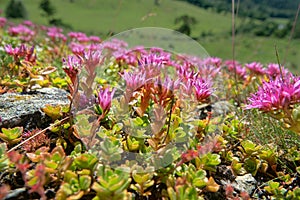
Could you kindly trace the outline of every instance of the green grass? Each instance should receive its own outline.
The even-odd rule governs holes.
[[[281,64],[283,64],[285,59],[285,65],[292,71],[299,74],[300,68],[299,70],[300,61],[299,52],[300,40],[292,40],[289,51],[286,56],[286,50],[288,43],[288,39],[281,39],[269,37],[253,37],[243,35],[245,36],[237,36],[235,39],[235,59],[243,63],[246,62],[258,61],[265,64],[270,63],[277,63],[277,59],[276,55],[275,46],[276,45],[278,51],[279,57]],[[209,37],[211,38],[206,38],[200,42],[204,47],[210,55],[216,56],[225,59],[232,59],[231,36],[221,38],[217,38]]]
[[[162,0],[160,6],[155,5],[153,0],[109,0],[75,0],[75,3],[70,3],[69,0],[60,0],[58,1],[51,1],[57,10],[56,16],[63,19],[64,22],[72,25],[75,30],[79,30],[87,32],[105,34],[111,31],[116,33],[134,28],[149,26],[161,27],[174,29],[180,26],[174,24],[175,18],[187,14],[195,18],[198,23],[193,27],[192,36],[197,37],[201,34],[202,31],[211,31],[214,33],[222,33],[230,30],[230,15],[219,15],[191,5],[185,2],[170,0]],[[29,19],[36,23],[45,24],[46,20],[40,16],[41,12],[38,7],[40,0],[28,0],[24,2],[29,14]],[[1,7],[5,7],[5,2],[1,1],[0,4]]]
[[[142,27],[162,27],[172,29],[177,29],[180,25],[174,25],[175,18],[187,14],[193,17],[197,20],[197,24],[193,26],[191,36],[198,39],[202,32],[206,33],[211,32],[213,36],[202,38],[200,37],[199,42],[207,51],[212,56],[216,56],[225,59],[232,59],[232,47],[230,34],[231,26],[231,14],[219,14],[188,4],[189,3],[173,0],[161,0],[160,6],[156,6],[153,0],[75,0],[74,4],[67,0],[53,0],[51,1],[57,10],[56,17],[61,18],[65,23],[69,24],[77,31],[82,31],[91,34],[100,35],[103,39],[110,33],[119,33],[130,29]],[[300,71],[297,67],[300,65],[300,59],[298,47],[300,44],[299,40],[292,41],[290,50],[284,60],[288,40],[286,39],[256,37],[244,35],[239,35],[236,39],[236,59],[242,62],[258,61],[264,63],[277,62],[274,45],[276,45],[278,49],[281,61],[282,63],[286,58],[286,65],[294,72]],[[29,14],[29,20],[39,24],[44,24],[47,22],[45,18],[41,17],[41,12],[38,7],[40,0],[26,0],[24,2]],[[0,6],[5,8],[6,1],[0,1]],[[283,19],[273,19],[275,20],[285,22]],[[237,18],[237,24],[242,22]]]

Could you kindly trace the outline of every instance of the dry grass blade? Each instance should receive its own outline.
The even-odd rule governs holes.
[[[232,60],[235,61],[235,31],[235,17],[237,16],[239,7],[240,1],[238,0],[238,5],[235,12],[235,0],[232,0]],[[235,62],[233,62],[234,68],[234,79],[237,93],[236,96],[237,103],[240,104],[239,100],[240,101],[238,96],[240,92],[239,91],[238,83],[237,78],[237,71]]]
[[[284,59],[283,65],[285,65],[286,61],[286,58],[288,54],[290,48],[290,44],[294,34],[296,25],[298,18],[298,17],[300,10],[300,4],[299,2],[298,7],[295,17],[292,28],[288,43],[285,54]]]

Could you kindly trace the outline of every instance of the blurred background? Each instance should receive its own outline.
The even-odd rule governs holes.
[[[79,31],[87,34],[100,36],[104,40],[113,35],[129,29],[144,27],[161,27],[176,30],[189,36],[200,43],[207,51],[212,56],[224,59],[233,59],[232,46],[232,0],[0,0],[1,16],[6,17],[14,23],[18,23],[24,20],[29,20],[37,24],[52,26],[61,26],[67,31]],[[300,19],[295,21],[299,7],[300,0],[235,0],[235,59],[241,62],[248,62],[257,61],[265,64],[270,63],[277,63],[275,45],[278,50],[280,62],[298,75],[300,71]]]

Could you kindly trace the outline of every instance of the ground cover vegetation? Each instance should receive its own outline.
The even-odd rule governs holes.
[[[3,127],[0,132],[0,198],[13,199],[35,199],[180,199],[300,199],[300,139],[300,77],[291,73],[281,62],[262,64],[256,61],[245,63],[213,57],[201,58],[188,55],[171,53],[158,47],[146,48],[142,46],[127,48],[126,42],[119,40],[103,40],[97,36],[90,35],[80,32],[69,32],[57,27],[37,25],[28,20],[18,24],[9,23],[6,18],[0,18],[1,38],[0,94],[16,92],[27,94],[41,87],[57,87],[68,91],[70,104],[66,106],[46,106],[41,110],[53,120],[46,129],[37,128],[28,130],[23,127]],[[252,185],[239,188],[235,184],[243,175],[252,178]]]

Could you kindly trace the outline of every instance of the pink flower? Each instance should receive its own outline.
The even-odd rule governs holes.
[[[100,65],[104,59],[104,57],[102,55],[102,51],[98,50],[87,50],[89,51],[84,51],[83,55],[82,59],[83,58],[85,68],[90,76],[91,75],[96,72],[95,71],[96,67]]]
[[[69,45],[70,50],[71,48],[72,53],[79,56],[83,56],[85,48],[85,45],[73,42],[72,41]]]
[[[81,69],[82,67],[82,60],[80,59],[76,56],[70,56],[72,55],[68,56],[67,60],[66,61],[63,57],[63,63],[65,66],[66,67],[70,70],[73,71],[71,70],[77,69]]]
[[[146,78],[146,74],[141,72],[135,73],[124,71],[125,72],[121,75],[124,80],[125,80],[126,84],[126,88],[124,96],[125,98],[125,102],[128,103],[130,102],[134,92],[141,88],[141,87],[145,86],[146,82],[147,82]]]
[[[89,39],[91,42],[97,43],[101,42],[101,39],[97,36],[90,36]]]
[[[50,37],[52,41],[66,41],[67,39],[67,37],[62,33],[63,31],[63,29],[56,27],[48,27],[47,29],[47,33],[48,37]]]
[[[212,93],[212,89],[211,87],[212,83],[209,81],[201,78],[197,78],[197,79],[193,81],[194,91],[196,99],[200,102],[207,102],[209,97],[210,97]]]
[[[266,71],[266,72],[271,78],[275,78],[282,75],[284,77],[291,72],[289,72],[289,71],[282,66],[281,67],[281,71],[280,73],[280,68],[278,64],[273,63],[269,63],[271,64],[268,64]],[[281,73],[282,71],[282,74]]]
[[[60,40],[62,41],[66,41],[67,39],[65,35],[59,32],[49,31],[47,32],[48,38],[49,36],[52,40],[53,41],[60,41]]]
[[[35,24],[32,22],[28,20],[27,20],[23,21],[22,25],[23,24],[29,27],[35,27]]]
[[[102,52],[102,49],[101,49],[99,44],[92,43],[86,46],[88,50],[92,51],[101,50]]]
[[[24,45],[26,44],[22,44],[18,47],[13,48],[11,45],[5,45],[4,50],[5,48],[6,53],[8,53],[10,55],[14,56],[15,61],[17,62],[22,58],[29,62],[34,63],[36,60],[36,55],[34,53],[34,46],[33,46],[29,49]]]
[[[134,54],[138,55],[141,55],[148,54],[148,53],[144,46],[136,46],[130,49],[130,52],[131,50]]]
[[[184,94],[185,94],[189,96],[193,94],[194,90],[194,79],[188,79],[188,80],[183,82],[182,84],[183,88],[182,87]]]
[[[248,99],[250,103],[244,108],[249,109],[257,108],[262,111],[268,112],[278,110],[284,110],[289,109],[292,105],[300,102],[300,77],[296,77],[292,76],[286,77],[282,80],[281,78],[277,78],[268,82],[263,82],[262,86],[258,88],[258,91],[249,98]]]
[[[203,60],[198,57],[192,56],[185,56],[184,60],[184,64],[188,66],[185,67],[191,68],[198,71],[195,71],[199,74],[201,74],[201,77],[210,78],[217,76],[220,70],[221,60],[216,58],[208,58]]]
[[[111,92],[110,89],[111,88],[105,88],[107,89],[100,88],[97,93],[97,97],[96,102],[101,108],[102,113],[102,116],[104,116],[109,112],[111,105],[112,100],[115,90],[114,88]]]
[[[113,40],[103,42],[102,44],[102,48],[113,52],[127,47],[128,45],[127,43],[121,40],[115,39],[111,39]]]
[[[236,63],[228,62],[227,66],[229,71],[233,73],[234,74],[235,72],[237,76],[244,80],[245,80],[247,76],[246,69],[247,68],[242,67],[239,63],[235,62]]]
[[[7,19],[3,17],[0,17],[0,28],[2,28],[6,25]]]
[[[186,95],[190,95],[194,94],[197,101],[200,102],[207,102],[213,91],[211,81],[208,80],[210,79],[203,79],[205,78],[195,76],[195,77],[189,79],[185,82],[182,83],[183,87],[183,91]]]
[[[202,77],[209,78],[214,78],[218,75],[220,71],[220,67],[218,67],[211,65],[200,65],[202,64],[198,65],[198,74],[201,74]]]
[[[17,36],[23,41],[30,41],[33,37],[35,34],[35,32],[26,26],[22,25],[17,25],[19,26],[13,26],[8,29],[8,31],[9,35],[13,36]]]
[[[163,106],[165,106],[174,96],[174,91],[178,89],[180,84],[180,79],[173,80],[169,77],[168,76],[163,80],[161,80],[161,77],[158,77],[155,82],[154,85],[155,86],[151,89],[153,94],[153,100],[157,103]]]
[[[137,56],[136,56],[135,52],[126,50],[124,49],[123,49],[113,52],[113,58],[114,56],[116,60],[120,65],[125,64],[129,65],[136,66],[138,62]]]
[[[71,39],[72,38],[76,39],[80,37],[86,37],[86,34],[81,32],[69,32],[68,35]]]
[[[15,47],[17,48],[14,48],[10,45],[5,45],[4,48],[7,54],[8,53],[10,55],[14,56],[18,54],[19,48]]]
[[[75,85],[76,79],[80,69],[82,68],[82,60],[75,56],[68,56],[67,60],[63,58],[63,69],[67,75],[68,75],[71,80],[72,84]]]
[[[187,61],[182,64],[177,66],[176,65],[177,71],[177,73],[180,78],[184,81],[186,81],[190,79],[194,79],[194,78],[197,74],[194,70],[195,67],[189,62]]]
[[[210,58],[206,58],[204,61],[205,64],[208,65],[213,65],[218,68],[219,67],[221,66],[222,62],[223,61],[219,58],[215,57],[208,57]]]
[[[159,75],[161,71],[161,70],[170,59],[171,58],[167,55],[160,55],[153,53],[149,53],[151,54],[141,55],[141,57],[138,61],[139,69],[140,70],[146,73],[146,78],[152,78]]]
[[[223,63],[227,66],[236,66],[241,64],[237,61],[235,60],[227,60]]]
[[[162,54],[164,51],[162,48],[156,47],[151,47],[150,51],[151,53]]]
[[[85,36],[80,36],[82,37],[77,37],[78,42],[83,43],[88,43],[90,41],[89,37]]]
[[[63,31],[63,29],[58,27],[46,27],[48,32],[62,33]]]
[[[137,90],[138,89],[146,83],[146,74],[144,73],[138,72],[140,73],[135,73],[124,71],[125,72],[121,75],[124,80],[125,80],[126,84],[126,90],[132,91],[132,92]]]
[[[151,65],[152,66],[158,67],[162,67],[166,62],[168,58],[163,57],[153,53],[149,53],[151,54],[144,55],[143,54],[139,60],[139,66],[143,67]]]
[[[43,25],[39,25],[39,29],[43,31],[47,31],[48,29],[48,27]]]
[[[262,64],[257,62],[251,62],[253,63],[249,63],[245,65],[247,69],[248,68],[252,73],[259,75],[264,75],[266,73],[265,69],[264,69]]]

